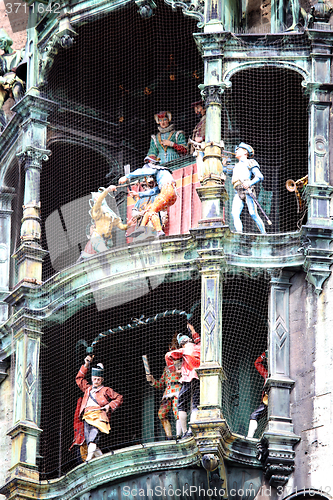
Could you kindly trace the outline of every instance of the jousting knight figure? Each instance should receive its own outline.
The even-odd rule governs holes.
[[[140,195],[151,196],[157,195],[153,203],[148,208],[142,220],[141,226],[145,227],[151,221],[157,237],[163,236],[165,234],[162,229],[159,212],[165,210],[177,201],[176,183],[172,176],[172,173],[165,167],[159,164],[159,160],[155,155],[150,155],[145,158],[145,165],[141,168],[139,168],[120,178],[118,183],[123,184],[130,180],[142,177],[154,176],[157,182],[157,186],[150,190],[140,193]],[[138,193],[130,192],[131,195],[136,195]]]
[[[264,177],[260,170],[257,161],[253,159],[254,151],[251,146],[243,142],[241,142],[235,149],[235,156],[238,161],[238,163],[234,166],[232,174],[232,183],[236,193],[233,200],[232,209],[232,215],[235,228],[237,232],[243,232],[243,228],[240,216],[244,207],[244,201],[246,201],[249,213],[261,233],[266,233],[264,224],[257,212],[257,208],[252,196],[250,196],[249,191],[250,190],[254,197],[255,195],[251,189],[251,187],[255,184],[263,180]]]

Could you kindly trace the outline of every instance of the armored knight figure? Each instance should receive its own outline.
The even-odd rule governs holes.
[[[235,149],[235,156],[238,161],[238,163],[234,166],[232,174],[232,183],[236,193],[233,200],[232,209],[232,214],[235,228],[237,232],[242,232],[243,228],[240,216],[244,206],[244,202],[246,201],[249,213],[261,233],[266,233],[264,224],[257,212],[257,208],[253,196],[254,196],[251,187],[264,179],[264,177],[260,170],[257,161],[253,159],[254,151],[250,145],[241,142]]]

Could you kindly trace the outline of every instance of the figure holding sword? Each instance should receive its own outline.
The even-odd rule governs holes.
[[[236,232],[243,232],[243,228],[240,216],[244,207],[244,201],[246,201],[249,213],[256,224],[259,230],[262,234],[266,233],[264,223],[257,213],[257,205],[265,217],[270,226],[271,222],[259,204],[251,187],[264,179],[264,177],[260,170],[259,165],[256,160],[253,159],[254,151],[251,146],[243,142],[241,142],[235,149],[235,156],[238,162],[233,169],[232,178],[232,183],[236,193],[233,200],[232,209],[232,215]]]

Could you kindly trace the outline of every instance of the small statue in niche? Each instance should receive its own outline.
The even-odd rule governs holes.
[[[141,168],[135,170],[124,176],[119,179],[119,184],[124,184],[129,180],[147,176],[152,176],[156,179],[157,185],[152,189],[144,192],[145,196],[153,195],[157,195],[153,203],[149,206],[144,215],[141,225],[143,229],[151,220],[157,237],[164,236],[159,215],[159,211],[164,211],[175,203],[177,199],[176,183],[172,176],[172,173],[165,167],[159,164],[159,159],[154,155],[150,155],[145,158],[145,165]]]
[[[150,374],[146,374],[147,381],[154,387],[158,389],[162,389],[165,388],[159,410],[158,415],[166,435],[167,439],[172,439],[172,431],[171,424],[167,417],[168,414],[172,408],[176,422],[176,432],[177,438],[181,437],[182,431],[178,414],[177,404],[179,392],[181,388],[180,380],[181,374],[180,366],[175,363],[176,371],[171,372],[167,365],[165,368],[161,377],[158,381]],[[177,350],[177,334],[176,332],[169,347],[169,351]]]
[[[257,409],[250,415],[250,419],[248,433],[247,437],[252,439],[258,426],[258,420],[262,418],[267,414],[268,399],[268,395],[264,390],[262,393],[261,403]],[[256,369],[264,379],[264,382],[266,382],[268,376],[268,372],[267,368],[263,364],[263,362],[266,357],[266,353],[264,351],[256,360],[254,364]]]
[[[192,109],[193,108],[196,115],[200,115],[200,120],[197,124],[193,130],[191,139],[196,143],[200,143],[205,141],[206,116],[206,110],[203,101],[198,101],[191,104]],[[194,143],[190,143],[190,152],[192,155],[195,151]]]
[[[181,369],[181,377],[180,381],[182,385],[178,398],[178,402],[177,406],[179,415],[180,424],[183,434],[183,439],[192,436],[192,431],[187,429],[187,413],[191,401],[191,420],[195,420],[195,414],[198,410],[198,406],[200,402],[200,384],[196,369],[200,366],[201,344],[200,335],[197,333],[192,325],[188,322],[187,326],[192,338],[187,335],[182,334],[178,334],[177,341],[178,339],[179,349],[169,352],[165,355],[166,363],[172,373],[176,370],[176,364],[177,360],[182,360]]]
[[[12,101],[17,102],[24,96],[24,83],[16,74],[16,69],[23,57],[24,51],[20,50],[14,52],[11,46],[13,42],[4,29],[0,29],[0,49],[4,52],[1,56],[0,83],[0,121],[3,127],[8,123],[13,114],[9,109],[4,112],[3,107],[4,103],[9,99],[12,99]]]
[[[253,185],[263,180],[264,177],[260,170],[257,161],[253,159],[254,151],[250,145],[241,142],[235,149],[235,156],[238,162],[232,169],[232,183],[236,193],[233,200],[232,207],[232,215],[235,228],[237,232],[243,232],[243,228],[240,216],[244,207],[244,202],[246,201],[249,213],[256,224],[259,230],[262,234],[266,233],[264,224],[257,212],[257,205],[255,195],[252,188]],[[224,170],[229,174],[229,169]],[[268,223],[271,224],[267,216]]]
[[[88,447],[87,452],[86,462],[90,461],[91,459],[102,455],[102,451],[97,446],[102,433],[110,434],[110,414],[116,410],[123,402],[123,396],[117,393],[112,388],[103,386],[104,378],[104,368],[101,363],[91,369],[91,373],[92,385],[89,384],[86,378],[90,364],[94,356],[87,355],[76,377],[76,382],[78,386],[84,393],[79,414],[84,422],[84,434],[86,443]]]
[[[169,111],[162,111],[154,115],[154,119],[158,125],[158,135],[152,135],[149,149],[147,156],[153,155],[160,158],[161,165],[185,155],[188,153],[187,147],[187,143],[184,132],[175,130],[174,126],[171,122],[172,116]]]

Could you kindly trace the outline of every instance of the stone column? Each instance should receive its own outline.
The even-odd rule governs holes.
[[[17,260],[18,266],[18,284],[26,281],[37,284],[41,284],[42,272],[42,262],[47,252],[41,248],[40,243],[41,234],[40,217],[40,174],[42,167],[42,161],[48,159],[49,151],[29,146],[22,152],[18,154],[25,171],[25,186],[24,195],[23,214],[20,237],[21,237],[21,244],[18,250],[13,256]]]
[[[268,356],[269,368],[269,377],[265,385],[269,388],[269,399],[268,420],[266,431],[279,432],[293,432],[293,428],[290,416],[290,401],[289,394],[295,382],[289,378],[289,349],[290,345],[289,332],[289,289],[291,285],[289,280],[293,273],[283,272],[280,276],[272,277],[271,284],[269,308],[269,323],[270,327],[269,336],[269,352]]]
[[[333,189],[329,184],[329,138],[331,95],[329,89],[320,89],[315,86],[311,86],[310,94],[309,113],[309,149],[308,184],[306,188],[308,203],[308,225],[314,224],[324,226],[331,226],[332,222],[329,217],[330,215],[330,199]],[[329,66],[326,71],[330,71]]]
[[[3,301],[3,298],[7,296],[9,292],[9,283],[11,248],[11,216],[12,212],[11,207],[11,203],[14,196],[14,188],[2,187],[0,190],[0,324],[4,323],[8,318],[8,304]]]
[[[289,289],[291,285],[289,281],[293,273],[285,271],[280,275],[273,276],[271,280],[271,286],[269,308],[269,314],[268,367],[269,375],[265,385],[269,397],[268,408],[268,421],[260,444],[261,452],[260,457],[264,465],[265,475],[272,486],[284,485],[294,468],[294,453],[293,448],[300,438],[294,434],[292,420],[290,414],[290,392],[295,382],[289,377],[289,350],[290,346],[289,329]]]
[[[224,91],[224,87],[222,83],[222,62],[224,45],[231,35],[228,33],[212,33],[195,34],[196,42],[203,56],[205,76],[204,84],[198,86],[205,102],[206,112],[206,120],[205,141],[202,145],[201,160],[198,164],[198,174],[201,186],[197,190],[202,203],[202,218],[199,222],[199,227],[220,227],[224,225],[223,214],[223,203],[226,197],[225,184],[226,175],[223,171],[222,158],[222,153],[224,145],[221,135],[221,111],[222,95]]]
[[[329,171],[330,167],[330,148],[329,144],[330,132],[331,99],[333,87],[331,80],[331,55],[333,39],[332,32],[309,30],[309,37],[312,42],[311,59],[311,82],[307,86],[307,91],[310,95],[309,110],[309,148],[308,183],[306,190],[308,209],[308,220],[303,229],[308,244],[304,250],[305,257],[303,266],[309,282],[314,285],[315,291],[318,295],[321,293],[324,282],[330,275],[330,267],[332,263],[332,256],[331,244],[333,237],[333,225],[330,212],[331,198],[333,187],[329,185],[330,179]],[[323,30],[327,25],[323,23],[315,23],[315,25],[323,24]]]
[[[38,439],[41,432],[39,425],[39,397],[40,393],[39,380],[39,355],[41,332],[40,321],[22,306],[25,296],[32,287],[40,286],[42,274],[42,262],[47,252],[41,248],[40,203],[40,175],[43,161],[47,160],[50,154],[46,147],[47,117],[56,105],[52,102],[41,97],[36,89],[30,89],[23,99],[17,103],[13,109],[23,117],[20,150],[17,154],[25,171],[25,177],[23,215],[21,229],[21,244],[13,257],[17,259],[18,275],[18,282],[5,301],[15,309],[15,319],[12,325],[15,343],[15,364],[14,409],[13,426],[8,432],[12,439],[12,455],[9,484],[15,484],[16,478],[23,477],[27,480],[38,480],[37,464],[38,446]],[[17,490],[13,498],[19,497]]]
[[[200,408],[196,415],[194,422],[189,422],[194,431],[200,451],[204,454],[213,453],[222,461],[222,436],[228,429],[222,414],[222,384],[223,380],[222,357],[222,286],[223,278],[222,271],[224,264],[223,255],[210,255],[200,252],[201,259],[199,266],[201,277],[201,363],[197,371],[200,381]]]
[[[309,149],[308,184],[306,188],[307,192],[309,209],[308,212],[308,224],[312,224],[328,226],[333,226],[329,217],[330,196],[333,190],[329,183],[329,160],[330,162],[329,139],[331,96],[333,86],[331,82],[331,55],[333,39],[332,31],[318,32],[314,30],[309,30],[309,37],[312,42],[311,55],[311,82],[307,86],[307,91],[310,95],[309,110]]]
[[[51,153],[46,147],[47,117],[56,105],[52,102],[40,97],[38,91],[31,89],[31,93],[26,94],[22,100],[12,108],[17,112],[21,114],[24,118],[22,126],[22,141],[21,150],[17,155],[23,165],[25,172],[25,180],[23,214],[21,230],[21,245],[14,256],[17,260],[18,268],[18,283],[27,282],[38,284],[41,283],[42,267],[42,262],[47,252],[41,248],[40,241],[41,236],[40,217],[40,175],[43,161],[47,161]]]
[[[8,432],[12,439],[12,460],[10,472],[11,475],[20,476],[24,475],[32,479],[38,479],[36,459],[38,448],[38,437],[42,431],[39,427],[39,361],[40,339],[41,334],[39,321],[34,318],[28,318],[23,315],[12,325],[16,332],[15,337],[16,346],[15,373],[15,389],[13,426]]]

